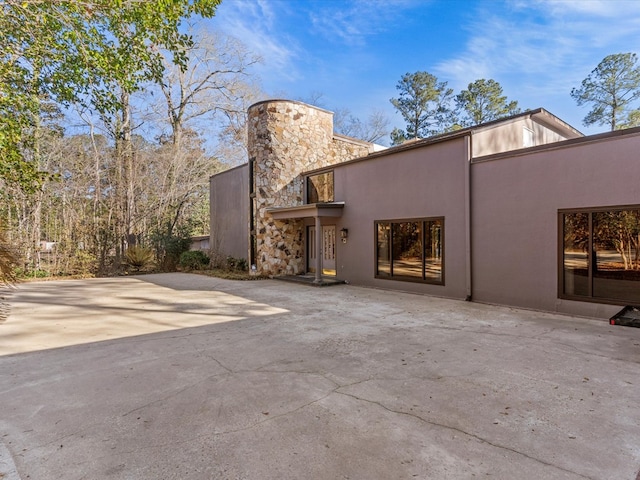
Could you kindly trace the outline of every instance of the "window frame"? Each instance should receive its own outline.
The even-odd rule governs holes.
[[[443,286],[445,285],[445,216],[438,216],[434,217],[428,217],[374,220],[374,278],[378,279]],[[420,222],[422,261],[422,278],[398,275],[393,276],[393,225],[403,223],[415,223]],[[426,275],[427,260],[424,254],[425,250],[426,228],[428,223],[440,221],[440,246],[441,250],[440,259],[440,276],[439,280],[433,280]],[[389,275],[379,275],[378,226],[381,224],[388,224],[390,233],[389,242]]]
[[[587,251],[592,253],[595,243],[593,234],[594,226],[593,214],[604,212],[618,212],[628,210],[640,210],[640,204],[633,205],[619,205],[566,209],[559,209],[557,221],[558,247],[557,270],[557,293],[559,299],[592,303],[618,305],[639,303],[635,301],[594,296],[593,291],[593,268],[591,255],[587,255],[587,265],[588,279],[587,287],[588,295],[583,295],[569,294],[565,293],[564,258],[564,219],[566,214],[587,214],[588,218],[588,240]],[[640,280],[637,285],[640,287]]]
[[[334,170],[329,170],[321,172],[307,175],[306,174],[305,179],[304,192],[305,204],[324,203],[331,203],[335,201],[335,179]],[[312,178],[321,176],[322,175],[330,175],[333,193],[333,199],[326,201],[320,201],[312,203],[309,200],[310,187]]]

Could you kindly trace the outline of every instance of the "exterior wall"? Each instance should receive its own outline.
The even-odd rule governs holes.
[[[208,251],[210,248],[210,236],[205,236],[201,237],[192,237],[191,240],[190,250],[197,250]]]
[[[640,131],[634,133],[578,142],[568,142],[555,148],[548,148],[517,156],[503,156],[499,159],[472,164],[472,192],[473,298],[480,301],[597,317],[608,318],[622,307],[585,302],[578,302],[558,299],[559,242],[558,237],[558,209],[640,204],[638,181],[640,177],[640,163],[637,158],[640,147]]]
[[[237,258],[247,259],[248,253],[249,223],[249,168],[246,164],[215,175],[210,178],[210,240],[209,245],[212,251],[224,257],[231,256]]]
[[[272,207],[290,207],[304,204],[304,181],[303,172],[367,155],[373,148],[373,144],[333,136],[333,113],[295,101],[273,100],[254,104],[248,111],[249,132],[248,143],[250,161],[254,159],[254,229],[256,241],[256,273],[270,275],[303,273],[305,268],[305,237],[304,222],[300,220],[275,221],[265,209]]]
[[[345,205],[342,218],[324,220],[325,225],[335,223],[338,231],[343,228],[349,229],[347,243],[336,242],[337,276],[354,284],[424,293],[455,298],[466,298],[465,225],[465,173],[468,155],[466,136],[424,148],[410,149],[361,161],[336,166],[334,172],[336,201],[344,201]],[[381,220],[395,220],[444,216],[444,285],[439,285],[375,278],[376,254],[376,235],[374,222]]]
[[[622,306],[558,299],[559,244],[558,210],[640,204],[638,192],[640,129],[582,138],[581,134],[549,114],[526,116],[420,145],[402,147],[370,156],[375,146],[333,134],[332,113],[297,102],[274,100],[256,104],[249,109],[249,164],[211,177],[211,247],[223,255],[248,258],[250,233],[255,238],[255,273],[268,275],[297,274],[306,271],[306,227],[314,223],[313,219],[275,221],[267,209],[275,207],[295,207],[305,204],[304,174],[333,170],[335,201],[345,203],[341,218],[322,218],[322,224],[348,229],[348,241],[336,243],[336,276],[355,284],[463,299],[469,292],[468,278],[471,271],[473,300],[603,318],[611,317]],[[376,256],[375,221],[395,221],[444,217],[444,285],[375,278]],[[525,126],[535,132],[535,145],[553,144],[522,150],[522,130]],[[472,265],[467,263],[470,248]]]
[[[573,138],[552,129],[536,121],[531,117],[520,117],[511,122],[498,124],[492,128],[480,129],[473,132],[472,150],[474,158],[485,156],[508,151],[516,150],[524,148],[523,141],[523,129],[526,128],[534,132],[534,146],[557,142]]]
[[[569,139],[569,138],[539,123],[528,120],[525,126],[534,132],[534,144],[535,146],[558,142]]]

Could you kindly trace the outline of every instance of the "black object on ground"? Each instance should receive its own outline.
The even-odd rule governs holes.
[[[626,306],[619,312],[610,319],[610,325],[618,325],[636,327],[640,327],[640,307],[636,306]]]

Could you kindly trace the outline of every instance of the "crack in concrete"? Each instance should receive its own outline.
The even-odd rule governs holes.
[[[229,367],[228,367],[216,358],[213,356],[205,353],[201,353],[203,356],[212,360],[228,373],[236,373]],[[212,377],[207,377],[210,378]]]
[[[393,409],[388,407],[380,402],[375,401],[360,397],[345,392],[341,392],[336,389],[335,393],[353,398],[357,400],[375,405],[389,412],[414,418],[424,423],[438,427],[454,431],[470,437],[499,449],[506,450],[539,463],[580,477],[589,480],[595,480],[597,479],[564,468],[553,464],[506,446],[497,444],[490,441],[475,434],[467,432],[459,428],[431,421],[413,413]]]
[[[290,411],[284,412],[280,414],[272,416],[261,421],[252,424],[245,427],[234,429],[217,432],[215,431],[213,435],[217,436],[230,434],[250,430],[263,424],[274,421],[278,419],[298,412],[301,410],[321,401],[328,397],[336,391],[338,387],[337,388],[330,391],[330,392],[323,396],[298,407]]]
[[[338,389],[357,385],[366,382],[373,378],[369,378],[342,385],[320,373],[314,373],[312,374],[324,378],[337,386],[326,394],[294,409],[277,415],[272,416],[262,421],[254,423],[245,427],[213,433],[217,436],[249,430],[268,422],[296,413],[331,396],[334,393],[339,393]],[[291,372],[295,374],[300,372]],[[281,371],[276,373],[282,373]]]
[[[130,454],[143,449],[145,450],[193,442],[193,439],[232,434],[250,430],[281,418],[294,414],[327,398],[335,393],[377,406],[391,413],[410,417],[430,425],[457,432],[498,449],[502,449],[549,467],[589,480],[596,480],[596,479],[545,461],[509,447],[495,443],[487,439],[459,428],[429,420],[417,414],[391,408],[380,402],[357,396],[340,390],[346,388],[359,385],[377,379],[377,377],[370,377],[345,384],[340,384],[327,376],[326,372],[277,371],[259,370],[255,372],[266,373],[288,373],[319,376],[337,386],[325,394],[293,409],[251,424],[243,427],[197,435],[188,439],[151,445],[133,450],[120,452],[120,454]],[[155,400],[122,415],[124,417],[156,403],[161,402],[180,394],[189,389],[218,375],[208,377],[160,399]],[[35,448],[40,448],[57,442],[87,430],[86,428],[76,432],[71,433]],[[244,372],[233,372],[213,357],[209,357],[230,373],[242,373]],[[247,370],[243,373],[251,373],[254,370]],[[640,480],[640,473],[636,480]]]
[[[264,420],[245,427],[214,433],[217,436],[249,430],[268,422],[293,414],[312,405],[321,401],[335,393],[341,388],[357,385],[371,380],[372,378],[361,380],[347,384],[341,385],[337,382],[329,378],[325,374],[317,372],[310,372],[311,375],[319,376],[336,385],[336,387],[321,397],[311,401],[292,410],[276,415],[270,417]],[[302,373],[300,372],[285,372],[279,371],[273,373]]]
[[[156,399],[129,411],[121,415],[121,417],[126,417],[131,414],[138,411],[142,410],[152,405],[163,402],[169,399],[177,396],[188,390],[197,386],[213,378],[223,375],[228,375],[228,373],[222,373],[208,376],[182,388],[167,395],[161,398]]]
[[[134,453],[137,451],[159,448],[193,442],[193,440],[213,436],[221,436],[251,430],[262,425],[295,413],[323,400],[336,392],[337,389],[342,387],[337,387],[324,395],[311,401],[299,406],[292,410],[276,415],[271,416],[261,421],[253,423],[244,427],[202,434],[191,437],[187,439],[178,441],[174,440],[168,443],[155,444],[129,451],[118,452],[121,454],[127,454]]]
[[[301,409],[325,398],[339,388],[347,387],[361,382],[356,382],[352,384],[342,385],[339,384],[322,373],[316,372],[282,371],[270,371],[254,370],[234,371],[227,368],[213,357],[209,357],[218,363],[221,367],[226,369],[228,373],[211,375],[161,398],[153,400],[121,415],[123,418],[133,413],[144,409],[152,405],[163,402],[169,399],[179,395],[188,390],[200,384],[222,375],[250,373],[274,373],[278,374],[287,373],[314,375],[325,379],[337,386],[326,395],[320,398],[302,406],[290,412],[286,412],[282,414],[275,416],[265,420],[266,421],[273,419],[278,418]],[[237,431],[251,428],[253,427],[245,427]],[[257,426],[265,421],[254,424]]]

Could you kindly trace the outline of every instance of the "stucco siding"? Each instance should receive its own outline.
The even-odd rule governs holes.
[[[529,121],[530,125],[524,125],[528,128],[534,132],[534,146],[541,145],[558,142],[568,139],[561,134],[542,125],[531,121]]]
[[[210,220],[211,230],[209,243],[211,251],[224,257],[229,256],[246,259],[248,255],[249,220],[249,168],[246,164],[210,177]]]
[[[522,130],[525,122],[521,119],[507,124],[498,125],[494,127],[481,130],[473,133],[472,148],[473,158],[515,149],[519,149],[523,147]]]
[[[640,134],[543,150],[528,154],[472,164],[472,191],[473,299],[481,301],[599,317],[609,317],[621,307],[587,302],[576,302],[558,299],[558,267],[559,263],[558,210],[580,208],[640,204],[640,165],[637,154],[640,149]]]
[[[422,149],[408,150],[365,161],[336,166],[334,172],[336,201],[345,201],[343,216],[336,222],[337,230],[348,228],[348,243],[337,242],[337,276],[354,284],[424,293],[455,298],[465,298],[465,200],[464,183],[467,153],[467,143],[465,137]],[[421,218],[427,217],[445,217],[445,250],[444,265],[445,285],[436,285],[375,278],[376,252],[375,221]]]
[[[535,146],[558,142],[574,137],[570,135],[566,132],[562,133],[549,127],[542,123],[536,121],[535,117],[521,117],[512,121],[496,125],[490,128],[481,128],[473,132],[473,140],[472,145],[473,157],[476,158],[503,152],[521,149],[530,146]],[[532,144],[526,145],[524,141],[525,129],[532,132]]]

